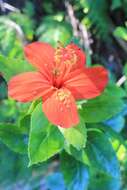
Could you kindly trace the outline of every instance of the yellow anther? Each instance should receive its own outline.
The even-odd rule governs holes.
[[[55,60],[54,60],[56,64],[58,64],[62,63],[68,65],[72,65],[76,64],[78,58],[74,50],[72,49],[66,48],[68,49],[64,48],[60,43],[59,46],[56,48],[55,53],[55,57],[54,55]]]
[[[59,91],[57,95],[59,100],[62,101],[68,100],[66,99],[69,97],[69,93],[67,93],[63,91]]]
[[[53,70],[53,75],[58,76],[60,75],[60,70],[56,68]]]

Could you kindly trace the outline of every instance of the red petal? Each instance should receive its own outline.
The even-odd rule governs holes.
[[[73,95],[76,99],[88,99],[93,98],[101,94],[102,92],[105,88],[108,82],[108,74],[107,70],[102,67],[96,67],[92,68],[85,68],[83,73],[83,70],[77,70],[73,72],[71,72],[68,76],[68,77],[64,83],[64,87],[65,87],[71,91]]]
[[[78,124],[79,120],[76,106],[75,101],[73,97],[70,92],[66,89],[59,89],[50,97],[44,102],[43,106],[43,110],[45,114],[49,120],[51,122],[56,125],[58,125],[64,128],[68,128],[73,126],[77,124]]]
[[[77,44],[72,43],[70,44],[65,48],[70,49],[74,50],[74,51],[77,56],[76,68],[84,67],[86,63],[86,56],[83,50],[76,45]]]
[[[36,42],[32,43],[28,45],[26,45],[24,49],[25,55],[29,62],[34,66],[40,71],[44,73],[47,72],[49,73],[49,70],[51,70],[53,66],[54,58],[54,48],[49,45],[50,44],[39,42]]]
[[[27,73],[20,74],[14,77],[9,81],[8,86],[8,90],[9,96],[18,101],[22,102],[26,102],[34,100],[42,96],[42,97],[47,95],[52,94],[53,88],[43,76],[41,73],[37,72],[25,72]]]

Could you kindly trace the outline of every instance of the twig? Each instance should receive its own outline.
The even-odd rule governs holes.
[[[116,26],[112,24],[110,26],[110,31],[112,35],[116,41],[126,54],[127,54],[127,43],[123,40],[114,35],[114,30],[115,32]]]
[[[0,7],[3,12],[5,12],[6,9],[11,11],[14,12],[19,12],[21,11],[17,8],[9,4],[10,3],[3,2],[3,0],[0,0]]]
[[[88,52],[90,54],[92,54],[92,51],[90,47],[90,42],[88,32],[86,27],[84,26],[86,25],[82,25],[79,20],[75,17],[74,11],[72,6],[67,0],[65,3],[65,8],[66,6],[68,17],[69,15],[70,22],[72,26],[73,30],[73,34],[75,37],[79,37],[82,41],[81,42],[84,47]]]
[[[3,0],[0,0],[0,7],[3,13],[4,11],[5,13],[5,9]]]
[[[5,2],[4,1],[4,5],[2,6],[6,7],[4,8],[14,12],[19,12],[21,11],[17,8]]]
[[[92,54],[92,50],[90,46],[90,43],[88,33],[86,28],[85,25],[84,25],[79,22],[79,28],[81,32],[84,46],[87,51],[88,49],[89,54],[91,55]]]
[[[127,78],[124,74],[117,82],[116,85],[120,87],[123,83],[124,85],[124,83],[127,79]]]
[[[73,33],[75,34],[72,34],[76,37],[79,37],[78,27],[78,23],[76,17],[75,17],[73,8],[71,4],[67,1],[65,2],[65,6],[67,10],[68,15],[70,19],[71,24],[73,29]]]
[[[120,39],[115,36],[114,36],[116,40],[119,45],[120,47],[121,45],[121,47],[127,55],[127,43]]]

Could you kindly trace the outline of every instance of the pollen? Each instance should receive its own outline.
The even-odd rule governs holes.
[[[72,65],[76,64],[78,58],[74,50],[70,48],[65,48],[61,45],[60,45],[56,48],[55,53],[54,60],[56,64],[56,66],[60,64],[61,63],[67,65]]]
[[[54,60],[56,64],[59,64],[61,61],[62,55],[62,51],[63,47],[62,46],[58,46],[55,51],[54,59],[56,60]]]
[[[64,53],[63,54],[63,58],[62,56],[63,62],[65,65],[75,65],[77,61],[77,59],[78,59],[76,54],[75,53],[72,49],[66,49]]]
[[[59,76],[60,74],[60,70],[58,68],[54,68],[52,73],[53,73],[54,76]]]
[[[66,64],[69,65],[67,64],[75,65],[77,61],[78,57],[77,56],[73,50],[69,49],[68,51],[69,57],[65,62],[65,64]]]
[[[70,94],[66,92],[62,91],[59,91],[57,94],[57,96],[60,101],[67,102],[68,97],[69,99]]]
[[[70,96],[71,93],[63,91],[64,90],[60,90],[59,92],[58,90],[57,96],[57,100],[61,101],[60,102],[60,111],[62,112],[63,111],[63,107],[61,105],[65,106],[67,108],[65,109],[70,109],[70,105],[71,107],[70,103],[71,105]]]

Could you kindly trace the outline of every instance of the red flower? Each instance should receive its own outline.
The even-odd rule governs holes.
[[[27,72],[16,76],[11,79],[8,85],[9,91],[9,95],[16,100],[22,102],[26,102],[34,100],[42,96],[43,104],[43,110],[48,119],[54,124],[66,128],[68,128],[78,124],[79,120],[76,105],[75,100],[80,99],[88,99],[93,98],[101,94],[105,87],[108,81],[108,75],[107,70],[100,66],[92,68],[87,68],[84,66],[85,62],[85,55],[82,50],[78,48],[75,44],[69,44],[66,48],[60,47],[56,49],[52,48],[48,43],[35,42],[25,47],[25,53],[26,57],[30,63],[38,69],[38,72]]]

